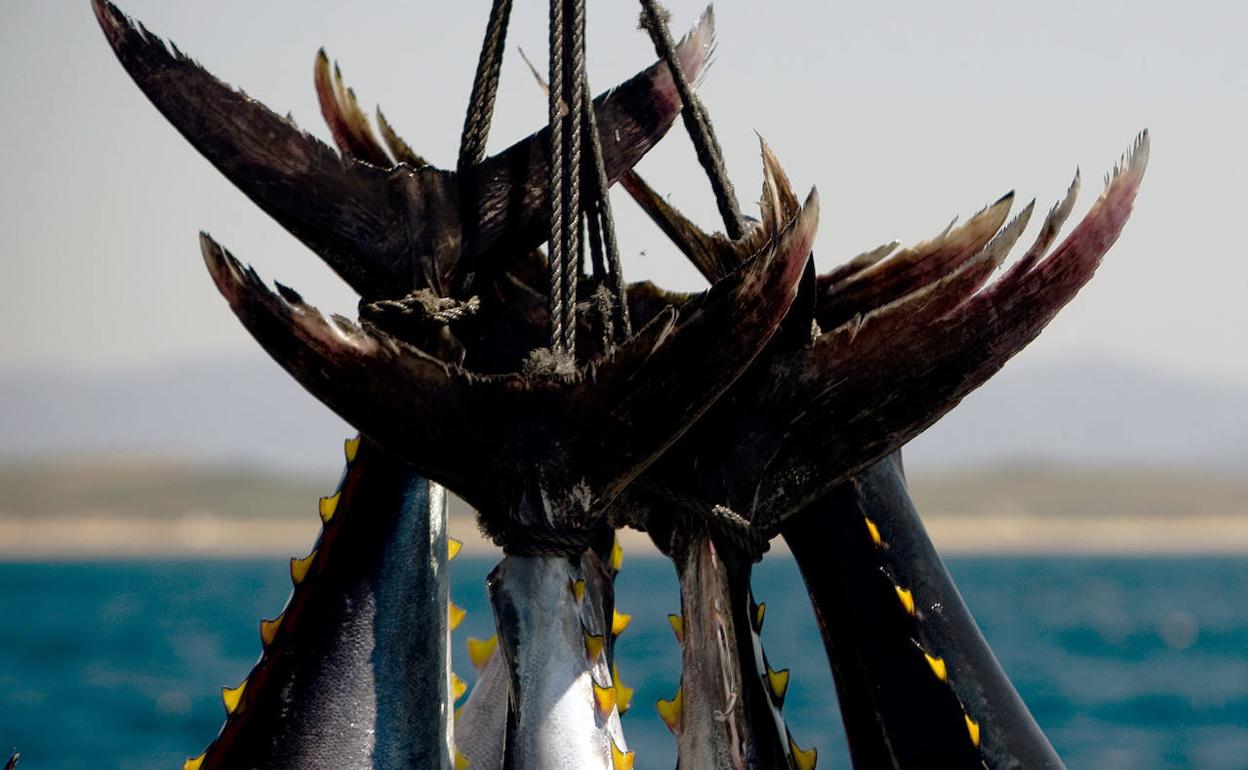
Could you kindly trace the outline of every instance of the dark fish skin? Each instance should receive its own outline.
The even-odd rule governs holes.
[[[11,756],[6,763],[4,770],[14,770],[17,766],[20,759],[20,753],[14,752]]]
[[[910,498],[898,456],[881,461],[787,522],[782,531],[806,582],[832,668],[855,769],[933,767],[956,769],[1048,768],[1058,770],[1065,767],[996,660],[928,536]],[[948,681],[939,679],[924,653],[942,661]],[[909,591],[907,603],[898,591]]]
[[[677,767],[686,770],[710,767],[740,770],[766,769],[785,770],[790,767],[788,736],[777,705],[764,688],[765,673],[756,666],[755,631],[749,585],[750,563],[732,563],[732,551],[717,548],[709,532],[695,528],[680,539],[672,554],[681,587],[682,649],[681,691],[682,708],[678,723],[670,726],[676,734],[678,753]]]
[[[96,17],[122,65],[155,106],[211,162],[257,204],[328,263],[365,299],[400,297],[417,288],[429,287],[442,297],[460,290],[470,275],[500,272],[512,261],[548,238],[547,184],[549,169],[547,130],[539,131],[464,173],[399,165],[388,169],[344,157],[256,101],[216,79],[181,53],[130,20],[107,0],[91,0]],[[608,178],[613,180],[631,168],[667,131],[682,106],[665,64],[656,64],[595,100]],[[682,46],[682,62],[692,78],[703,69],[709,55],[712,32],[708,22]]]
[[[447,685],[447,543],[445,527],[445,491],[381,448],[363,438],[343,478],[331,518],[326,522],[306,575],[297,584],[279,625],[245,684],[239,705],[197,766],[203,770],[261,767],[273,770],[325,767],[359,770],[452,767]]]

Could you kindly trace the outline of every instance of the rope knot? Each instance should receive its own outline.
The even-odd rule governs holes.
[[[598,530],[592,528],[582,529],[559,529],[524,527],[512,525],[492,535],[493,542],[509,555],[553,557],[578,557],[592,546]]]

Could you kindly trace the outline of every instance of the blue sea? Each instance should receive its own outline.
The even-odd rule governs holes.
[[[1070,767],[1102,770],[1171,768],[1248,769],[1248,559],[960,558],[949,565],[1001,662]],[[287,564],[273,561],[0,564],[0,753],[15,745],[23,752],[22,770],[77,768],[175,769],[214,738],[223,718],[218,688],[241,681],[258,656],[257,620],[279,611],[289,591]],[[673,768],[674,744],[651,705],[675,692],[680,656],[664,616],[679,607],[672,567],[662,560],[628,560],[617,589],[618,605],[635,619],[617,647],[622,679],[636,688],[636,701],[624,724],[640,768]],[[764,640],[771,661],[794,671],[785,714],[799,743],[818,747],[820,769],[848,767],[830,676],[799,576],[790,560],[774,556],[756,571],[755,594],[769,605]],[[455,562],[453,599],[471,612],[455,639],[457,655],[466,636],[492,633],[482,582],[490,560],[461,558]],[[472,670],[462,655],[456,669],[467,676]]]

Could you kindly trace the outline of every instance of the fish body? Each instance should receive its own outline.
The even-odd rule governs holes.
[[[622,731],[605,643],[610,631],[603,620],[612,598],[602,590],[611,581],[603,563],[590,551],[579,558],[507,555],[490,575],[486,583],[494,611],[502,654],[510,674],[511,708],[508,716],[504,768],[615,769],[618,757],[629,757]]]
[[[1065,766],[1024,704],[991,651],[930,540],[913,505],[898,459],[889,458],[875,465],[787,523],[783,534],[805,578],[832,668],[855,769],[936,767],[969,770],[1020,768],[1059,770]]]
[[[456,751],[466,759],[471,770],[501,770],[504,756],[510,695],[510,674],[506,660],[497,646],[479,673],[477,680],[464,705],[459,708],[454,721],[454,741]]]
[[[293,593],[283,613],[262,625],[263,654],[243,685],[226,691],[227,720],[220,734],[204,755],[187,765],[199,769],[257,767],[269,769],[331,767],[341,770],[385,768],[451,768],[447,683],[447,552],[445,491],[367,439],[348,443],[349,463],[337,494],[321,501],[322,534],[308,558],[292,560]]]
[[[660,704],[660,713],[677,738],[678,768],[774,769],[789,768],[787,731],[777,703],[763,689],[767,666],[751,608],[748,560],[744,566],[725,559],[705,528],[688,531],[671,554],[676,565],[681,593],[681,611],[678,634],[682,652],[681,684],[678,697]]]

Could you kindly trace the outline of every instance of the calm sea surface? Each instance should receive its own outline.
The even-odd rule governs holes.
[[[952,560],[951,568],[1002,663],[1072,769],[1248,768],[1248,559],[1054,559],[976,558]],[[223,719],[218,687],[240,681],[258,656],[257,620],[277,613],[289,592],[287,565],[277,561],[0,564],[0,753],[13,744],[23,752],[22,770],[77,768],[175,769],[214,738]],[[617,648],[622,680],[636,687],[636,701],[624,724],[641,768],[673,768],[675,746],[653,709],[653,700],[673,694],[679,676],[679,653],[664,616],[679,606],[672,569],[665,561],[628,560],[617,590],[618,605],[635,619]],[[793,680],[785,711],[798,743],[819,747],[819,768],[849,767],[826,662],[799,576],[790,561],[771,557],[756,571],[755,594],[769,604],[764,639],[772,663],[792,667]],[[467,635],[489,636],[491,620],[481,584],[491,562],[464,558],[455,562],[453,598],[471,612],[455,639],[457,656]],[[458,672],[471,673],[465,656],[459,656]]]

